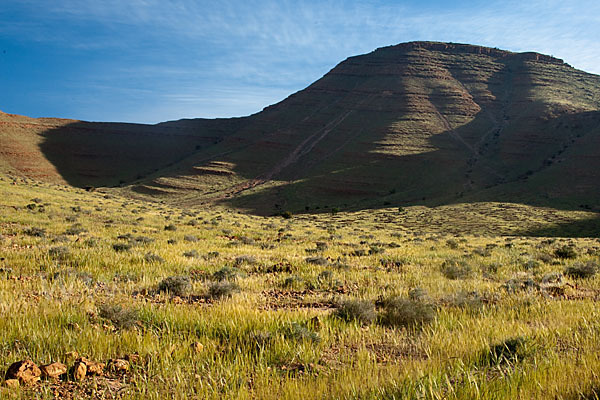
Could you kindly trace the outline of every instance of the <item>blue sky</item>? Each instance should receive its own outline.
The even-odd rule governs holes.
[[[448,41],[477,44],[517,51],[536,51],[562,58],[574,67],[600,74],[600,2],[596,0],[445,1],[441,0],[401,1],[357,1],[149,0],[0,0],[0,110],[34,117],[49,116],[98,121],[156,122],[183,118],[241,116],[256,112],[307,86],[348,56],[366,53],[383,46],[414,40]]]

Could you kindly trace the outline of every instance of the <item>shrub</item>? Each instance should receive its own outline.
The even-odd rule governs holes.
[[[155,254],[151,253],[147,253],[144,257],[145,261],[151,263],[163,263],[165,260],[161,257]]]
[[[464,261],[460,260],[446,260],[442,265],[441,270],[442,274],[447,278],[452,280],[468,278],[471,275],[472,271],[471,267]]]
[[[484,304],[482,296],[476,291],[461,291],[452,296],[449,300],[449,304],[452,306],[464,309],[475,310],[482,308]]]
[[[128,243],[115,243],[117,244],[113,244],[113,249],[118,252],[121,252],[130,250],[132,247],[132,245]]]
[[[210,285],[208,292],[208,296],[213,299],[217,299],[230,298],[236,292],[240,290],[239,286],[234,283],[226,281],[219,281],[221,282],[216,282]]]
[[[46,235],[46,230],[42,228],[32,227],[29,228],[24,230],[23,233],[29,236],[36,237],[45,237]]]
[[[285,219],[291,219],[292,217],[292,213],[289,211],[285,211],[281,213],[281,216]]]
[[[193,235],[185,235],[183,239],[187,242],[198,242],[199,240],[197,236]]]
[[[542,279],[542,283],[545,284],[561,284],[563,275],[559,272],[552,272],[544,275]]]
[[[282,286],[285,288],[297,288],[301,286],[304,282],[303,278],[299,276],[295,275],[293,275],[288,277],[283,281]]]
[[[166,231],[176,231],[177,229],[177,227],[173,224],[169,224],[164,227],[165,232]]]
[[[226,266],[217,271],[213,274],[213,278],[218,281],[223,281],[227,280],[232,281],[237,279],[240,274],[240,270],[238,268]]]
[[[451,249],[456,249],[460,246],[459,245],[457,241],[453,239],[450,239],[446,241],[446,243],[447,247]]]
[[[394,297],[385,301],[383,310],[379,317],[379,322],[384,325],[389,326],[396,327],[417,328],[432,321],[435,317],[435,310],[430,304],[419,301],[398,297]]]
[[[336,316],[348,322],[355,321],[365,324],[370,324],[375,320],[376,314],[375,305],[371,301],[365,300],[346,300],[340,304],[335,312]]]
[[[131,243],[134,244],[149,244],[154,242],[154,239],[149,237],[143,236],[139,236],[131,238]]]
[[[116,304],[104,304],[99,307],[99,313],[100,317],[111,321],[116,328],[123,329],[128,329],[133,327],[139,320],[139,314],[137,310],[128,308],[124,308],[123,306]]]
[[[234,264],[237,266],[245,264],[251,265],[256,264],[257,261],[255,257],[248,255],[241,255],[236,258]]]
[[[589,262],[585,263],[577,263],[573,265],[569,266],[565,269],[564,274],[572,278],[577,279],[584,279],[589,278],[595,275],[598,271],[598,265],[590,260]]]
[[[208,253],[203,257],[208,260],[209,259],[214,259],[218,257],[219,257],[220,253],[216,251],[212,251]]]
[[[566,259],[572,259],[577,257],[577,253],[574,247],[565,245],[556,249],[555,248],[554,254],[557,258]]]
[[[48,253],[52,258],[56,258],[61,260],[65,260],[69,256],[70,252],[69,248],[65,246],[56,246],[58,247],[53,247],[49,249]]]
[[[195,258],[199,257],[199,253],[195,250],[191,250],[183,253],[183,256],[189,258]]]
[[[326,258],[322,257],[307,257],[305,260],[307,263],[317,265],[324,266],[328,264],[328,260]]]
[[[517,273],[514,277],[510,279],[503,285],[505,289],[510,292],[514,292],[528,290],[535,290],[539,289],[539,285],[526,273]]]
[[[158,292],[165,292],[175,296],[184,296],[188,293],[192,286],[189,277],[183,276],[171,276],[173,277],[168,277],[161,281],[158,286]]]
[[[64,234],[67,235],[79,235],[79,234],[87,232],[88,231],[84,228],[83,228],[81,224],[74,224],[65,230]]]
[[[496,365],[517,362],[523,360],[530,352],[527,339],[523,337],[513,337],[490,347],[488,351],[483,354],[482,360],[485,365]]]
[[[409,297],[411,300],[424,302],[429,301],[429,296],[426,290],[420,287],[417,287],[410,289],[408,293]]]
[[[299,341],[310,341],[318,343],[321,339],[319,335],[315,332],[311,330],[303,324],[296,322],[294,322],[284,328],[283,331],[285,337],[291,339]]]

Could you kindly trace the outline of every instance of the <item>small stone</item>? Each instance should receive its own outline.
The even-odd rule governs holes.
[[[41,366],[40,369],[43,377],[55,379],[59,377],[67,372],[67,366],[59,362],[55,362],[53,363]]]
[[[19,381],[18,379],[7,379],[4,381],[4,385],[9,388],[17,388],[20,386]]]
[[[77,381],[82,381],[85,377],[87,373],[87,367],[85,363],[80,361],[77,361],[73,366],[73,378]]]
[[[204,348],[203,344],[199,342],[196,342],[192,344],[192,348],[196,353],[200,353],[202,352]]]
[[[84,357],[82,357],[77,360],[85,364],[87,368],[87,375],[98,375],[100,376],[104,374],[105,364],[103,363],[95,362],[88,359]]]
[[[110,370],[117,373],[124,373],[128,371],[130,366],[130,365],[129,361],[122,359],[110,359],[108,365]]]
[[[24,360],[13,363],[7,370],[5,377],[5,380],[16,379],[22,384],[29,385],[33,384],[39,381],[41,375],[41,371],[36,364],[29,360]]]

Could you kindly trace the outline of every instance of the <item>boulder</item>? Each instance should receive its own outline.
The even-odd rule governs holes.
[[[82,381],[85,377],[87,374],[87,367],[85,363],[80,361],[76,361],[72,368],[72,374],[74,379],[78,381]]]
[[[40,369],[42,373],[42,376],[47,378],[56,379],[67,372],[67,366],[59,362],[55,362],[53,363],[41,366]]]
[[[9,380],[14,379],[18,380],[20,384],[29,385],[34,384],[40,380],[41,372],[37,365],[30,360],[23,360],[14,363],[9,367],[7,371],[5,376],[5,380]]]
[[[98,375],[100,376],[104,374],[105,365],[104,363],[96,362],[90,360],[84,357],[80,357],[77,361],[86,365],[87,369],[87,375]]]

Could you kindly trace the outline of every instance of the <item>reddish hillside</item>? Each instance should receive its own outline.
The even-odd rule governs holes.
[[[314,84],[253,116],[229,120],[191,120],[156,125],[102,124],[60,121],[60,126],[38,126],[43,120],[22,119],[14,122],[8,135],[3,131],[0,140],[8,142],[13,150],[2,154],[3,162],[24,174],[65,180],[74,185],[113,185],[123,181],[130,183],[129,193],[192,204],[215,200],[265,214],[286,208],[294,212],[341,208],[377,207],[382,205],[435,204],[481,200],[519,201],[531,204],[598,207],[600,188],[600,77],[577,70],[557,58],[534,53],[517,53],[471,45],[425,42],[413,42],[383,48],[345,60]],[[35,160],[26,165],[15,155],[20,151]],[[38,144],[43,156],[31,144]]]

